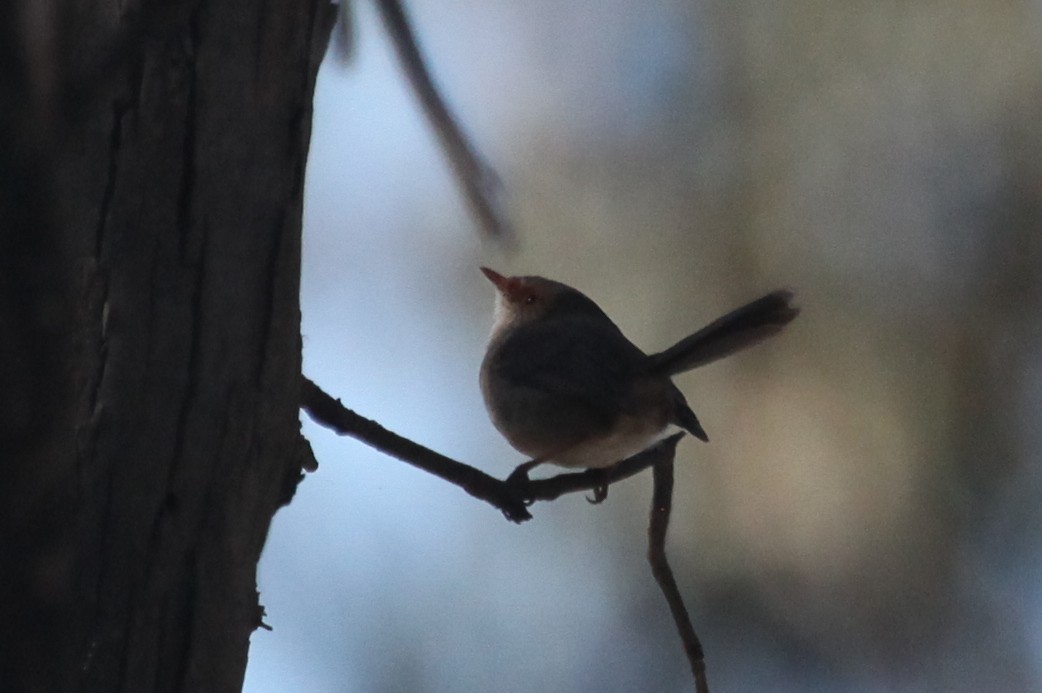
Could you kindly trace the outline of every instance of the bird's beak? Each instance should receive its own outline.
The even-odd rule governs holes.
[[[494,284],[499,292],[506,294],[510,291],[512,284],[510,278],[504,276],[493,270],[486,267],[481,267],[480,269],[485,276]]]

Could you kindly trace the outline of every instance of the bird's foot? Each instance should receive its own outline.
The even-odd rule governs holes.
[[[586,499],[589,504],[599,504],[606,500],[608,493],[608,485],[605,484],[594,487],[593,492],[593,496],[587,496]]]
[[[591,504],[601,504],[608,496],[608,488],[609,484],[608,477],[608,468],[588,471],[595,472],[602,477],[602,483],[593,487],[593,497],[586,496],[587,502]]]

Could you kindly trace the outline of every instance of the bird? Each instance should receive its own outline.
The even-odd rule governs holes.
[[[529,469],[547,462],[566,468],[605,469],[646,449],[673,430],[682,429],[706,443],[710,438],[671,377],[710,363],[776,335],[800,313],[789,290],[775,290],[724,315],[661,352],[647,354],[631,342],[593,299],[563,283],[537,276],[506,276],[486,267],[479,268],[496,289],[493,325],[479,375],[481,392],[493,425],[515,449],[533,459],[517,468],[510,480],[527,479]]]

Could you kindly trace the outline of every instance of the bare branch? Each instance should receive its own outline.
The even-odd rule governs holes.
[[[477,218],[481,229],[487,236],[508,243],[512,240],[512,232],[502,207],[502,184],[492,168],[483,162],[451,113],[437,89],[421,54],[414,34],[400,0],[378,0],[376,3],[407,77],[420,102],[422,107],[450,161],[452,167],[463,188],[465,197]]]
[[[681,431],[666,438],[647,449],[610,467],[598,469],[588,469],[582,472],[563,473],[547,479],[523,480],[518,484],[522,497],[529,501],[546,501],[553,500],[565,494],[592,490],[596,492],[607,485],[629,478],[650,467],[673,459],[676,445],[686,434]]]
[[[667,601],[693,674],[697,693],[709,693],[702,646],[693,628],[665,553],[665,542],[671,510],[674,478],[673,457],[671,453],[668,459],[664,459],[655,464],[653,474],[654,486],[648,533],[649,539],[648,558],[654,577]]]
[[[489,503],[500,510],[512,521],[521,522],[531,518],[524,501],[514,488],[475,468],[456,461],[388,430],[379,424],[348,409],[305,376],[302,383],[302,408],[317,422],[341,434],[355,438],[382,452],[452,483],[473,496]]]
[[[561,474],[548,479],[528,480],[512,483],[497,479],[475,468],[452,459],[390,431],[379,424],[348,409],[305,376],[302,380],[301,406],[316,422],[340,434],[355,438],[378,450],[454,484],[473,496],[487,502],[501,511],[510,521],[521,522],[532,518],[526,507],[535,501],[552,500],[564,494],[594,490],[632,476],[653,465],[672,458],[677,443],[683,434],[677,434],[608,469]]]

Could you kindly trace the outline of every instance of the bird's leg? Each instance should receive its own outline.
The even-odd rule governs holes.
[[[530,470],[543,463],[545,460],[541,458],[537,458],[521,464],[516,467],[506,480],[508,484],[526,483],[530,480],[528,474]]]
[[[546,458],[536,458],[517,466],[504,482],[508,485],[519,489],[525,500],[526,505],[530,505],[532,501],[528,499],[526,491],[530,481],[529,476],[529,471],[544,462]]]

